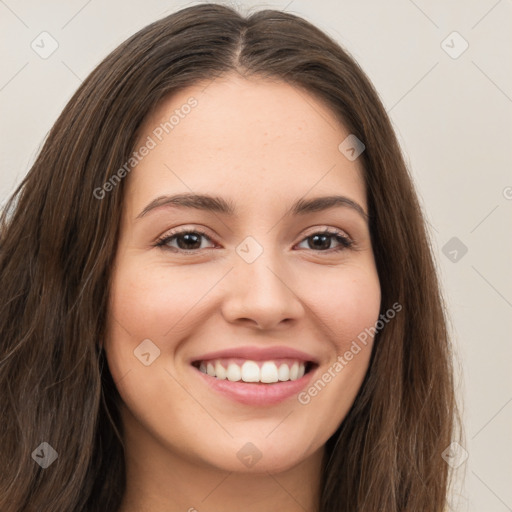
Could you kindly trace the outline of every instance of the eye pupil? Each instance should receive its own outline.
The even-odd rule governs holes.
[[[178,248],[185,250],[192,250],[200,247],[201,243],[201,236],[193,233],[186,233],[176,237]],[[198,246],[191,247],[191,246],[186,244],[191,242]],[[185,240],[185,244],[181,243],[182,240]]]
[[[313,245],[314,248],[318,248],[329,249],[330,243],[330,239],[332,235],[320,234],[316,234],[309,238],[315,240],[315,241]],[[319,238],[323,239],[323,243],[319,244],[321,245],[316,244]],[[327,243],[324,242],[327,240]]]

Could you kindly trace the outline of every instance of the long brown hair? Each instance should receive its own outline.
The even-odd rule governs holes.
[[[204,4],[190,7],[148,25],[119,46],[97,66],[72,97],[50,131],[33,166],[9,200],[0,219],[0,406],[3,415],[0,432],[3,459],[0,465],[0,510],[8,512],[51,510],[55,512],[117,510],[125,489],[123,442],[117,407],[120,399],[98,343],[105,333],[112,264],[115,257],[124,186],[124,179],[100,200],[97,192],[130,157],[145,117],[169,93],[234,70],[244,76],[272,77],[300,87],[324,101],[346,127],[367,147],[360,157],[365,171],[371,236],[382,293],[381,314],[398,302],[404,309],[377,334],[368,371],[351,410],[327,444],[319,508],[320,512],[405,511],[439,512],[445,508],[450,474],[442,453],[452,441],[458,419],[454,389],[451,352],[442,296],[420,206],[388,116],[373,86],[353,58],[334,41],[305,20],[288,13],[266,9],[245,17],[225,6]],[[59,456],[46,470],[35,462],[34,451],[49,450],[46,441]]]

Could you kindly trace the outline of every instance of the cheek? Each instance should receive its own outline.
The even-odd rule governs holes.
[[[152,265],[136,266],[128,263],[121,268],[114,278],[112,289],[110,307],[117,321],[130,332],[133,337],[152,337],[160,338],[166,334],[175,333],[180,327],[180,322],[208,290],[214,281],[213,277],[206,279],[194,277],[190,269],[185,267],[163,268]]]
[[[359,335],[374,326],[379,316],[381,296],[380,285],[377,273],[373,265],[342,268],[330,274],[318,274],[314,280],[316,284],[314,292],[310,292],[310,303],[315,305],[314,313],[320,320],[317,325],[324,330],[324,334],[336,347],[337,354],[343,353]]]
[[[153,271],[133,265],[129,258],[125,258],[121,265],[117,266],[112,277],[112,285],[110,290],[108,328],[105,344],[110,370],[115,381],[120,382],[129,372],[133,374],[140,370],[141,361],[136,359],[137,349],[145,340],[150,340],[156,347],[151,354],[154,358],[163,347],[160,341],[161,335],[172,327],[175,305],[169,302],[170,291],[166,293],[165,281],[156,279]]]

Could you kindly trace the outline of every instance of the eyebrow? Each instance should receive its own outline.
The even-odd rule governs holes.
[[[221,197],[201,194],[186,193],[169,196],[159,196],[147,205],[135,219],[142,218],[150,212],[165,207],[172,207],[196,209],[204,211],[219,213],[230,216],[234,216],[236,212],[235,206],[232,202]],[[310,213],[322,211],[336,207],[342,207],[351,209],[356,212],[367,222],[369,217],[362,207],[356,202],[348,197],[337,195],[333,195],[309,199],[310,200],[301,199],[297,200],[292,206],[288,215],[304,215]]]

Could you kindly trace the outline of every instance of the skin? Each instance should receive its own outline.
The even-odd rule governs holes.
[[[368,367],[372,340],[305,406],[294,396],[277,405],[260,407],[239,404],[209,388],[188,361],[195,356],[235,346],[288,346],[313,354],[319,360],[318,378],[328,371],[364,329],[375,325],[379,315],[381,293],[366,219],[348,206],[298,216],[286,215],[295,200],[338,194],[352,199],[368,212],[361,160],[349,161],[337,148],[349,133],[324,104],[307,93],[285,83],[230,75],[185,89],[168,98],[146,119],[137,147],[192,96],[199,102],[129,174],[109,304],[108,333],[104,345],[109,367],[123,401],[121,412],[126,449],[127,489],[121,511],[259,511],[263,510],[316,511],[324,444],[342,422],[354,400]],[[238,212],[234,216],[183,208],[159,208],[137,219],[140,212],[157,196],[191,192],[218,195],[234,203]],[[168,250],[154,246],[159,238],[177,227],[192,231],[200,227],[209,238],[199,237],[194,254],[179,253],[179,247],[187,247],[182,237],[168,242]],[[316,248],[310,237],[326,228],[339,230],[354,242],[353,248],[342,248],[335,236],[326,239],[326,249]],[[161,354],[147,367],[134,356],[134,349],[147,338],[159,348]],[[250,265],[235,250],[248,235],[255,239],[264,252]],[[249,442],[256,447],[262,458],[249,468],[236,455]]]

